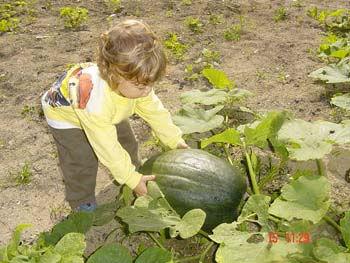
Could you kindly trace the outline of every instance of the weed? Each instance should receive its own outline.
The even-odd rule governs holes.
[[[20,22],[18,18],[11,18],[7,19],[1,19],[0,22],[0,32],[11,32],[15,31],[18,27],[19,23]]]
[[[243,32],[243,28],[244,20],[243,16],[240,16],[240,20],[239,24],[234,24],[229,28],[224,31],[224,36],[225,40],[232,41],[236,41],[240,40],[242,32]]]
[[[120,12],[122,8],[121,4],[121,0],[106,0],[106,3],[109,9],[114,13],[118,13]]]
[[[76,29],[80,27],[88,18],[88,11],[86,8],[74,7],[62,7],[60,10],[60,17],[63,19],[65,27],[66,28]]]
[[[164,42],[165,47],[169,50],[170,50],[173,55],[176,59],[182,59],[184,55],[187,50],[187,45],[183,44],[179,42],[178,37],[176,33],[168,33],[165,41]]]
[[[168,19],[169,18],[173,17],[174,14],[172,10],[168,10],[165,15]]]
[[[28,184],[31,182],[32,178],[32,172],[30,168],[28,163],[26,161],[24,165],[21,169],[16,175],[15,177],[15,181],[17,185],[21,185]]]
[[[184,5],[190,6],[192,4],[192,0],[183,0],[180,2]]]
[[[14,32],[19,27],[20,21],[20,20],[18,16],[25,14],[29,14],[27,15],[31,16],[36,12],[32,9],[30,9],[30,5],[28,2],[24,1],[15,1],[12,3],[0,4],[0,32]]]
[[[274,14],[274,18],[273,16],[275,22],[277,22],[282,21],[287,19],[287,11],[285,7],[281,7],[276,10],[275,10]]]
[[[36,111],[34,106],[23,105],[25,106],[22,108],[21,115],[24,117],[30,116],[34,115]]]
[[[71,209],[64,203],[63,203],[56,206],[52,206],[50,209],[50,219],[53,221],[61,220],[71,212]]]
[[[232,26],[231,27],[224,31],[224,36],[225,40],[232,41],[236,41],[240,40],[242,31],[242,26],[240,24],[236,24]]]
[[[188,64],[187,66],[186,64],[185,73],[186,73],[185,80],[193,81],[197,81],[198,80],[200,75],[199,74],[199,73],[194,71],[194,67],[193,64]]]
[[[221,55],[219,51],[210,50],[210,49],[205,48],[202,50],[202,54],[204,58],[205,62],[210,63],[216,62],[217,64],[220,61]]]
[[[203,25],[199,19],[200,18],[187,17],[185,21],[185,25],[193,32],[195,33],[199,33],[203,32]]]
[[[302,0],[293,0],[292,2],[292,6],[298,8],[299,8],[303,7]]]
[[[256,73],[258,80],[266,80],[268,77],[268,75],[266,71],[262,70],[257,70]]]
[[[209,19],[209,23],[213,25],[217,25],[223,23],[224,19],[223,21],[223,15],[221,14],[219,15],[214,14],[210,15]]]

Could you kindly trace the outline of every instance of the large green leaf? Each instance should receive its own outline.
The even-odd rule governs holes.
[[[278,134],[278,139],[286,144],[288,150],[291,158],[300,161],[316,159],[321,159],[332,150],[332,144],[343,144],[350,143],[350,124],[348,123],[337,124],[324,121],[318,121],[313,123],[298,119],[291,120],[284,123]]]
[[[349,60],[350,59],[346,58],[342,60],[337,64],[331,64],[314,71],[308,75],[310,76],[310,77],[324,81],[327,83],[345,83],[350,82],[350,67]]]
[[[112,220],[114,219],[118,206],[117,202],[113,201],[113,202],[100,205],[97,208],[93,213],[93,225],[96,226],[101,226],[106,224]]]
[[[281,188],[281,196],[273,202],[269,210],[269,213],[276,216],[290,221],[295,218],[309,220],[315,223],[319,222],[323,218],[327,211],[330,204],[329,200],[330,184],[324,176],[302,176]]]
[[[146,249],[136,260],[135,263],[171,263],[173,262],[172,257],[172,253],[169,251],[156,247]]]
[[[149,231],[158,232],[169,227],[173,237],[178,234],[183,238],[187,238],[194,235],[199,231],[203,224],[205,219],[205,215],[204,211],[197,209],[191,210],[186,213],[182,219],[171,207],[164,197],[155,182],[148,182],[149,195],[138,197],[133,206],[124,207],[118,210],[117,214],[122,220],[128,224],[130,233],[141,231]]]
[[[342,236],[347,247],[350,249],[350,211],[348,211],[344,214],[346,215],[340,220],[340,226],[342,234]]]
[[[0,251],[0,258],[3,260],[11,260],[11,259],[19,254],[18,250],[20,243],[21,233],[26,229],[32,226],[31,224],[19,224],[15,229],[12,235],[12,237],[8,245]]]
[[[339,107],[348,111],[350,111],[350,93],[345,93],[347,94],[339,95],[334,96],[331,100],[331,104],[335,105],[335,106]]]
[[[228,93],[222,90],[212,89],[208,91],[206,91],[194,90],[182,93],[180,97],[181,103],[184,104],[192,104],[196,103],[206,105],[216,105],[222,103],[226,101],[228,97]]]
[[[211,84],[216,88],[223,89],[227,88],[231,89],[233,87],[234,83],[229,79],[224,71],[215,69],[213,68],[205,68],[207,69],[203,69],[202,73],[204,77],[206,77]]]
[[[343,253],[347,250],[345,248],[338,245],[332,240],[325,238],[321,238],[316,241],[316,243],[313,252],[316,258],[325,262],[330,263],[349,263],[350,261],[350,254],[348,253]]]
[[[262,231],[266,231],[270,230],[270,228],[268,224],[268,219],[269,215],[268,211],[270,202],[271,201],[271,197],[258,194],[260,195],[254,195],[250,196],[248,200],[245,204],[240,215],[237,220],[238,222],[242,222],[248,219],[252,220],[254,218],[252,217],[246,218],[253,213],[255,213],[257,217],[256,223],[257,223],[262,227]]]
[[[40,258],[38,262],[39,263],[60,263],[62,258],[62,256],[56,252],[54,252],[50,249],[51,250],[46,251]]]
[[[54,226],[51,232],[45,232],[41,234],[41,238],[47,246],[50,245],[54,245],[65,235],[72,232],[79,233],[86,233],[91,227],[93,223],[94,217],[93,213],[85,212],[79,212],[71,214],[66,220],[61,222]]]
[[[192,107],[185,105],[180,112],[176,115],[172,117],[175,124],[180,127],[180,128],[184,134],[188,134],[196,132],[204,132],[209,131],[215,128],[220,127],[224,120],[224,117],[220,115],[215,115],[225,106],[217,106],[214,108],[209,110],[199,109],[195,109]]]
[[[91,255],[87,261],[87,263],[116,263],[114,262],[123,263],[132,263],[133,259],[129,253],[128,249],[120,245],[115,243],[110,243],[112,244],[107,244],[103,246],[97,250]]]
[[[197,234],[200,230],[204,223],[206,216],[205,212],[203,210],[199,209],[193,209],[189,211],[188,211],[177,224],[175,227],[171,228],[170,235],[171,237],[175,237],[180,234],[180,237],[185,239],[193,236]]]
[[[268,241],[268,233],[261,232],[257,233],[240,232],[236,230],[237,222],[234,222],[230,224],[225,223],[220,225],[213,230],[213,235],[208,236],[214,241],[220,244],[215,256],[216,262],[221,263],[230,263],[234,262],[247,263],[257,263],[288,262],[288,255],[299,252],[301,252],[301,248],[298,244],[288,243],[285,240],[281,239],[275,244],[270,244]],[[251,241],[255,238],[255,242]]]
[[[240,133],[236,130],[232,128],[228,128],[230,129],[227,129],[223,132],[210,137],[201,141],[201,148],[205,148],[207,146],[212,143],[228,143],[234,145],[242,145],[242,143],[240,139]]]
[[[85,238],[84,234],[80,233],[68,233],[57,243],[53,251],[56,253],[61,255],[63,261],[65,262],[69,262],[71,257],[72,258],[76,259],[80,257],[83,263],[83,259],[82,256],[86,247]]]
[[[206,105],[214,105],[221,104],[225,103],[228,99],[239,101],[253,94],[249,91],[244,89],[234,88],[236,89],[233,89],[228,92],[222,91],[224,90],[213,89],[206,91],[194,90],[182,93],[180,97],[182,104],[194,104],[196,103]]]
[[[244,129],[245,141],[247,145],[254,145],[261,148],[267,147],[268,143],[267,139],[274,138],[276,137],[277,133],[288,116],[286,112],[269,112],[266,116],[254,125],[249,126],[247,125]]]

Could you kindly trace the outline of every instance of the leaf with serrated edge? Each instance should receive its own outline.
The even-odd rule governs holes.
[[[107,244],[103,246],[98,249],[91,255],[86,263],[112,263],[116,262],[116,259],[118,259],[118,263],[132,263],[133,261],[131,256],[129,253],[128,249],[118,244],[112,243],[111,244]]]
[[[240,133],[236,130],[232,128],[229,128],[223,132],[210,137],[201,141],[201,148],[205,148],[207,146],[212,143],[229,143],[233,145],[242,145],[240,138]]]
[[[347,249],[338,245],[332,240],[325,238],[321,238],[317,240],[315,245],[313,249],[313,253],[317,259],[322,260],[322,262],[333,263],[346,263],[350,262],[350,254],[348,253],[344,253]]]
[[[334,96],[331,100],[331,104],[335,105],[335,106],[339,107],[348,111],[350,111],[350,93],[345,93],[347,94],[339,95]]]
[[[173,227],[174,231],[171,232],[173,237],[177,236],[177,232],[180,236],[180,237],[185,239],[193,236],[197,234],[203,225],[205,220],[206,215],[204,211],[200,209],[192,209],[185,214],[175,227]]]
[[[196,132],[204,132],[209,131],[215,128],[220,127],[224,120],[224,117],[220,115],[215,115],[225,106],[218,106],[210,110],[206,111],[202,109],[192,109],[194,108],[184,106],[182,111],[178,114],[172,117],[175,124],[181,129],[184,134],[188,134]]]
[[[166,228],[170,228],[171,237],[176,237],[179,233],[182,238],[188,238],[198,233],[205,221],[205,212],[199,209],[194,209],[187,212],[182,219],[180,217],[171,207],[155,182],[148,182],[148,188],[149,194],[156,198],[154,199],[150,196],[142,196],[137,198],[133,206],[124,207],[117,211],[117,215],[125,222],[129,225],[129,230],[131,233],[141,231],[153,231],[157,232]]]
[[[184,104],[192,104],[196,103],[206,105],[216,105],[220,103],[224,103],[227,99],[230,96],[226,92],[222,90],[212,89],[211,90],[203,92],[199,90],[194,90],[182,93],[180,97],[181,103]]]
[[[54,251],[54,252],[59,254],[61,255],[63,259],[70,256],[82,257],[83,254],[86,247],[85,238],[84,234],[78,233],[69,233],[62,237],[59,241],[55,246]]]
[[[216,88],[220,88],[218,89],[225,88],[232,88],[233,84],[234,83],[230,80],[228,78],[225,72],[224,71],[211,68],[205,68],[207,69],[203,69],[202,73],[204,77],[206,77],[211,84]]]
[[[321,159],[332,150],[332,144],[336,143],[341,144],[350,143],[350,125],[346,124],[339,124],[323,121],[318,121],[313,123],[298,119],[285,122],[278,133],[278,139],[286,144],[291,159],[302,161],[316,159]]]
[[[263,148],[267,146],[267,139],[276,137],[277,133],[281,127],[287,116],[287,112],[269,112],[263,119],[258,122],[256,127],[252,126],[246,126],[244,130],[245,140],[247,145],[254,145]]]
[[[267,231],[269,230],[268,223],[268,219],[269,215],[268,210],[271,199],[271,197],[258,194],[260,195],[254,195],[250,196],[248,200],[245,204],[239,217],[237,220],[239,222],[243,221],[247,218],[246,217],[255,212],[258,218],[257,222],[259,223],[262,228],[262,231]],[[253,219],[251,216],[249,219]]]
[[[247,263],[256,263],[287,262],[287,256],[297,252],[301,252],[301,248],[296,244],[288,243],[281,239],[275,244],[268,243],[268,233],[264,232],[255,233],[241,232],[236,230],[237,222],[233,222],[232,224],[227,224],[225,223],[220,225],[213,230],[213,235],[208,236],[214,241],[220,244],[215,256],[216,262],[221,263],[230,263],[234,262]],[[247,242],[253,236],[260,237],[259,242],[255,243]]]
[[[136,260],[135,263],[171,263],[173,262],[172,257],[172,253],[169,251],[156,247],[151,247],[153,248],[148,248],[144,251],[142,253]]]
[[[349,59],[345,58],[337,64],[331,64],[322,68],[316,70],[309,74],[310,77],[324,81],[327,83],[345,83],[350,82],[349,73],[350,75],[350,70]]]
[[[345,212],[345,216],[340,220],[340,227],[342,235],[342,236],[347,247],[350,248],[350,211],[346,211],[348,212]]]
[[[325,215],[330,205],[329,198],[330,184],[324,176],[303,176],[282,187],[281,192],[281,196],[274,201],[270,207],[269,213],[278,217],[291,221],[293,218],[309,220],[315,223],[319,222]]]

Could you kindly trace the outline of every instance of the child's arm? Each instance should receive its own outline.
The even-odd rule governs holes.
[[[135,167],[132,163],[129,155],[120,144],[117,139],[117,133],[115,125],[105,119],[77,108],[75,111],[80,121],[82,127],[92,147],[100,162],[108,168],[118,183],[127,185],[133,190],[140,182],[142,175],[135,171]]]
[[[154,91],[150,91],[152,92],[146,97],[141,98],[137,100],[135,108],[135,113],[144,119],[151,127],[155,133],[158,138],[166,145],[173,149],[176,148],[189,148],[185,142],[182,138],[182,133],[180,129],[173,123],[169,111],[165,109],[162,103],[158,97],[154,93]]]

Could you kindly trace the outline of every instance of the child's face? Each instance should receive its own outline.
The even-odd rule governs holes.
[[[150,85],[146,85],[142,84],[129,80],[125,80],[123,79],[118,85],[118,90],[121,95],[127,98],[134,99],[142,97],[146,97],[151,91],[152,90],[152,86]]]

